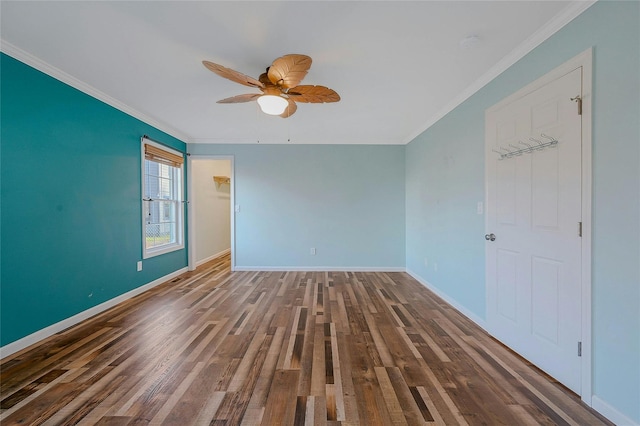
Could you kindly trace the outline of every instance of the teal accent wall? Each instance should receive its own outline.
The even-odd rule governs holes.
[[[484,217],[476,214],[476,202],[484,200],[484,110],[590,47],[594,51],[593,114],[593,227],[592,231],[593,391],[595,396],[635,422],[640,423],[640,77],[640,2],[599,1],[410,143],[406,149],[406,242],[406,267],[426,280],[480,318],[485,318]],[[424,257],[438,261],[438,272],[424,266]]]
[[[405,191],[404,146],[343,145],[213,145],[189,144],[189,151],[193,156],[200,155],[234,155],[235,203],[240,206],[240,213],[235,214],[236,238],[236,266],[242,268],[331,267],[404,268],[405,260]],[[317,251],[315,257],[309,254],[313,246]]]
[[[10,343],[186,266],[186,249],[145,260],[143,272],[136,272],[136,262],[142,259],[141,172],[140,137],[144,134],[184,151],[186,147],[184,143],[2,53],[1,60],[1,288],[1,346]]]

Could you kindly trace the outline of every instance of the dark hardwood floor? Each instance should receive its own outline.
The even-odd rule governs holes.
[[[610,424],[569,392],[497,342],[405,273],[297,272],[229,272],[229,257],[222,257],[130,300],[1,361],[1,424],[94,425],[166,424],[171,425],[256,425],[261,424],[294,425],[417,425],[421,424],[472,425],[589,425]]]

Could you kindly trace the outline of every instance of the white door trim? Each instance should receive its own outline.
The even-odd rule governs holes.
[[[591,271],[592,207],[592,76],[593,72],[592,63],[593,56],[591,47],[583,52],[486,110],[486,115],[505,106],[551,82],[577,68],[582,66],[582,207],[582,228],[581,251],[582,260],[581,271],[581,283],[582,301],[581,312],[582,322],[581,326],[582,330],[581,400],[592,407],[592,311],[591,307],[592,295]],[[489,177],[487,167],[485,167],[485,200],[488,200],[488,191]],[[488,216],[485,216],[485,230],[489,231]],[[485,276],[485,282],[488,282],[488,276]]]
[[[192,200],[193,189],[192,160],[226,160],[230,161],[231,170],[230,175],[230,244],[231,266],[231,271],[235,271],[235,214],[234,210],[235,202],[235,184],[234,155],[188,155],[187,160],[188,180],[187,184],[188,198]],[[196,270],[195,247],[196,230],[195,211],[196,206],[190,202],[188,206],[188,271]]]

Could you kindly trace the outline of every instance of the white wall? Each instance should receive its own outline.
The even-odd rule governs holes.
[[[195,241],[195,261],[197,265],[213,257],[230,248],[230,184],[218,184],[213,180],[213,176],[231,176],[231,160],[194,159],[191,166],[192,192],[190,197],[191,207],[194,211]]]

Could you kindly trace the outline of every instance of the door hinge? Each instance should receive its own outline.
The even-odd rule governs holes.
[[[581,237],[582,237],[582,222],[578,222],[578,236]]]
[[[578,342],[578,356],[581,357],[582,355],[582,342]]]
[[[577,97],[570,98],[571,101],[573,101],[577,102],[578,106],[578,115],[582,115],[582,99],[580,95],[575,96]]]

